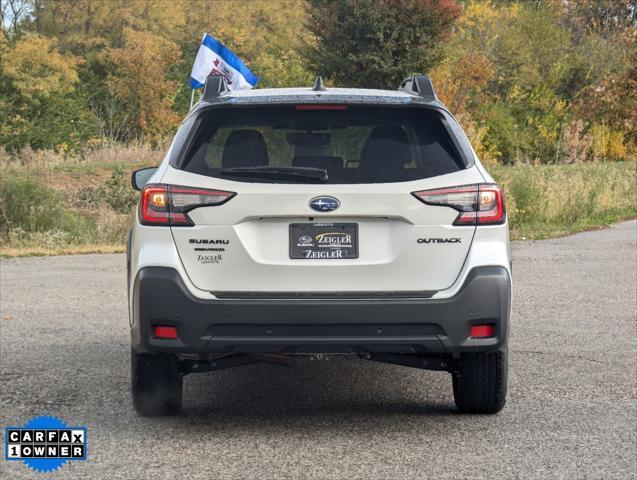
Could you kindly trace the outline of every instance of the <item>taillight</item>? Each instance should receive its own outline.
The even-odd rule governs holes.
[[[503,193],[499,186],[492,184],[480,184],[432,190],[413,192],[414,196],[428,205],[445,206],[453,208],[460,213],[453,223],[455,225],[479,225],[500,224],[504,223],[506,215]]]
[[[232,192],[184,187],[158,184],[152,184],[144,187],[141,197],[140,208],[140,222],[145,225],[184,226],[194,225],[186,213],[196,207],[221,205],[237,194]]]

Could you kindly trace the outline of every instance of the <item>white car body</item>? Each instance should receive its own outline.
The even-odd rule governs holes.
[[[203,299],[215,299],[215,290],[246,291],[349,291],[353,282],[357,291],[407,290],[438,290],[433,298],[447,298],[453,296],[463,283],[468,273],[473,267],[499,265],[510,271],[511,261],[507,223],[491,226],[456,227],[451,225],[457,213],[449,208],[417,204],[408,192],[493,181],[475,156],[472,168],[453,174],[402,184],[336,185],[286,185],[283,192],[280,185],[235,182],[199,176],[178,170],[167,164],[168,155],[149,183],[166,183],[234,191],[239,193],[233,203],[218,207],[203,207],[189,216],[197,223],[193,230],[176,228],[164,230],[140,224],[137,216],[134,221],[131,249],[131,271],[133,276],[144,267],[153,266],[171,267],[178,271],[193,296]],[[336,197],[343,203],[340,209],[319,217],[346,223],[366,218],[361,228],[361,259],[345,260],[335,264],[330,260],[319,260],[312,263],[288,259],[288,231],[279,226],[304,221],[310,216],[317,217],[307,207],[310,198],[326,194]],[[215,265],[198,265],[187,239],[193,235],[214,238],[228,238],[235,249],[227,254],[224,266],[229,272],[214,276]],[[427,250],[415,242],[419,237],[459,237],[464,241],[459,244],[429,244]],[[370,196],[380,199],[380,208],[368,202]],[[277,205],[277,197],[286,197],[287,203]],[[413,255],[419,256],[419,264],[413,261]],[[392,218],[378,221],[379,216]],[[208,218],[214,214],[214,223]]]

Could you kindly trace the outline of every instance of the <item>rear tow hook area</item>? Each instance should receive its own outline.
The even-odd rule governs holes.
[[[453,373],[459,370],[459,359],[446,356],[426,356],[419,354],[400,354],[380,353],[360,354],[361,358],[372,361],[428,370],[441,371],[445,371]]]
[[[251,354],[231,354],[194,359],[182,357],[179,362],[179,369],[182,376],[192,373],[207,372],[243,366],[258,363],[268,363],[288,367],[292,367],[296,366],[295,358],[287,355],[266,353],[255,353]]]

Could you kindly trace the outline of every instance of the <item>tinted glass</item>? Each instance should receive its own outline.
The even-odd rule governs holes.
[[[266,167],[305,168],[321,169],[327,171],[327,178],[319,181],[331,184],[381,183],[411,181],[454,172],[466,168],[444,124],[442,114],[431,110],[411,108],[350,107],[343,110],[298,110],[292,107],[212,109],[204,113],[193,142],[182,163],[182,169],[194,173],[244,182],[291,183],[317,183],[316,175],[312,178],[297,177],[271,172],[265,177],[257,175],[236,174],[233,169],[262,170]]]

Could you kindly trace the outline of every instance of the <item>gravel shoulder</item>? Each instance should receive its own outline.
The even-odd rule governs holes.
[[[637,478],[637,221],[628,221],[607,229],[551,240],[514,242],[514,299],[510,353],[509,401],[498,416],[458,415],[453,406],[450,375],[357,360],[301,361],[297,368],[257,365],[186,377],[183,415],[152,420],[134,415],[129,396],[129,348],[124,256],[120,254],[7,259],[0,262],[0,426],[21,424],[34,415],[55,414],[71,424],[88,426],[89,460],[63,465],[55,478],[270,478],[571,478]],[[0,478],[39,478],[20,462],[0,461]]]

